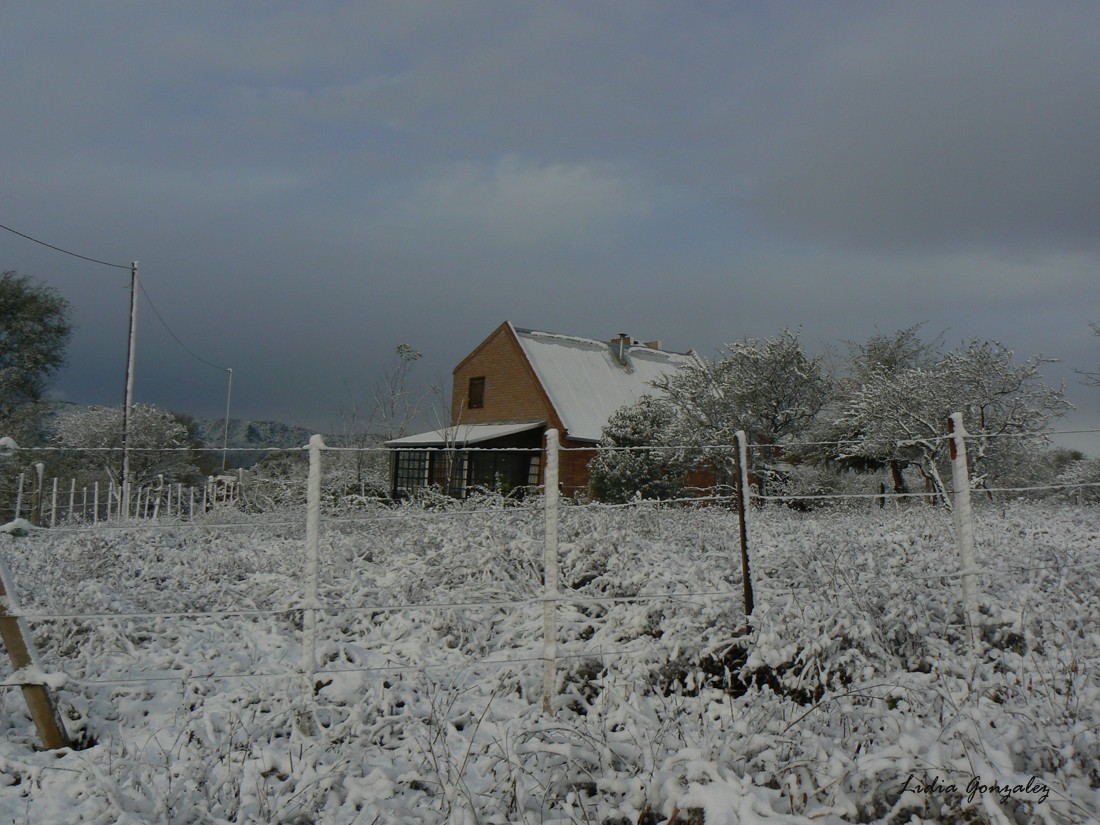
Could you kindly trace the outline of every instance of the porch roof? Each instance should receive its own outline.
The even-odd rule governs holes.
[[[546,426],[546,421],[533,421],[498,424],[467,424],[445,429],[438,429],[385,442],[387,447],[432,447],[465,446],[481,443]]]

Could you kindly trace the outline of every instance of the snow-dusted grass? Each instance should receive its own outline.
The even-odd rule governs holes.
[[[536,501],[519,507],[362,509],[328,516],[323,526],[316,696],[306,699],[301,676],[304,518],[299,511],[261,517],[234,515],[235,524],[35,532],[25,538],[0,537],[46,670],[69,674],[58,696],[71,729],[91,746],[58,754],[40,752],[18,689],[0,691],[0,823],[386,822],[683,823],[1089,822],[1100,816],[1100,514],[1095,509],[1018,504],[977,509],[983,637],[981,655],[971,654],[962,620],[950,514],[924,505],[895,510],[753,511],[750,529],[757,608],[750,622],[742,613],[736,517],[724,509],[562,508],[559,698],[550,716],[541,711],[541,514]],[[1008,793],[967,787],[998,782]]]

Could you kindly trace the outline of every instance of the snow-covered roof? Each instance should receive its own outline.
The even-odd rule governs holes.
[[[669,352],[638,344],[627,345],[624,350],[626,365],[620,363],[617,349],[608,342],[518,328],[513,328],[517,338],[544,389],[562,420],[567,436],[575,440],[597,442],[601,437],[602,429],[612,414],[621,407],[635,403],[644,395],[656,393],[651,382],[699,360],[695,352],[681,353]]]
[[[463,424],[454,428],[438,429],[385,442],[387,446],[410,447],[442,447],[450,445],[466,446],[524,432],[544,426],[546,422],[541,421],[501,424]]]

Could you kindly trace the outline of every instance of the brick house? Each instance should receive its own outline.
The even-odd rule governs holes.
[[[653,391],[651,382],[698,359],[694,351],[679,354],[662,350],[658,341],[642,343],[623,333],[603,341],[518,328],[505,321],[458,364],[453,371],[451,426],[387,442],[395,448],[391,478],[394,495],[406,495],[416,489],[433,485],[461,498],[474,486],[508,491],[542,483],[544,433],[549,427],[559,430],[562,448],[576,448],[559,454],[559,479],[565,496],[585,492],[588,482],[588,466],[610,414]]]

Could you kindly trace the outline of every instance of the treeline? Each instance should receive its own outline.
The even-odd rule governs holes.
[[[845,342],[846,354],[832,370],[823,356],[809,355],[791,329],[771,338],[747,339],[726,346],[715,360],[704,359],[656,383],[652,394],[613,415],[604,431],[602,449],[590,465],[592,496],[608,502],[679,496],[700,468],[710,471],[719,483],[732,480],[735,433],[744,430],[750,443],[750,470],[759,492],[810,496],[885,488],[900,495],[917,489],[937,497],[945,494],[950,445],[945,437],[950,413],[961,412],[967,425],[971,479],[985,489],[1100,481],[1100,463],[1074,451],[1052,449],[1049,436],[1054,420],[1071,408],[1061,388],[1048,385],[1041,376],[1042,356],[1019,359],[999,342],[975,339],[949,350],[940,337],[925,341],[919,324],[890,334],[876,334],[865,342]],[[1098,498],[1097,488],[1077,488],[1077,495]]]

